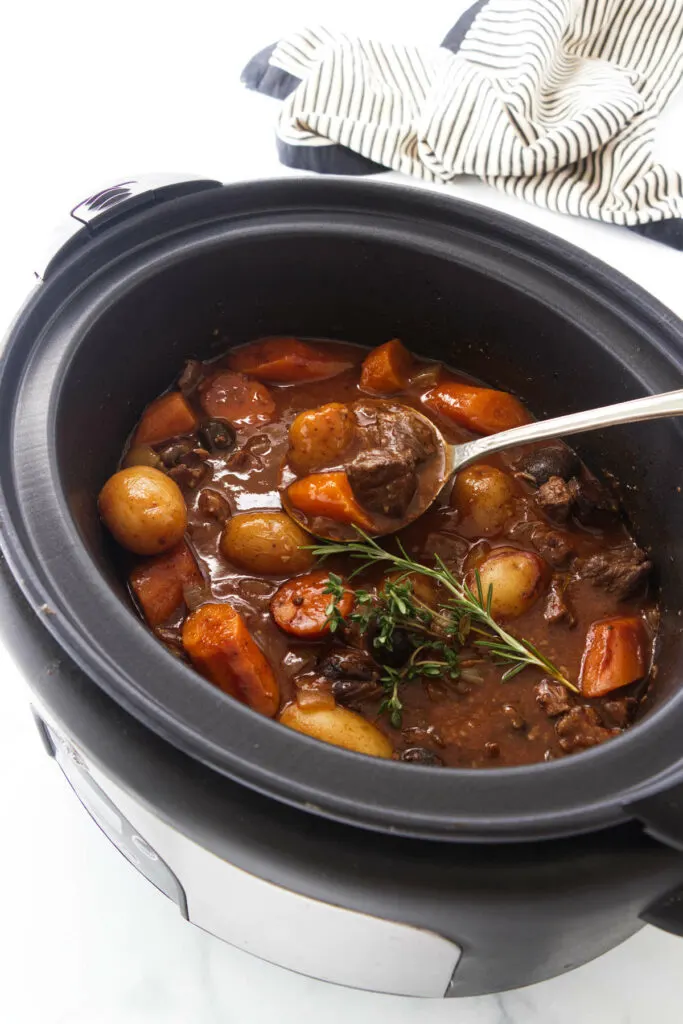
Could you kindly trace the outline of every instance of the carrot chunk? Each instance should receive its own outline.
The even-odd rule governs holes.
[[[346,473],[341,471],[325,473],[313,474],[296,481],[286,490],[291,506],[310,517],[325,517],[341,523],[356,525],[367,530],[372,529],[373,523],[354,497]]]
[[[329,582],[329,573],[325,571],[316,571],[289,580],[280,587],[272,599],[270,608],[273,619],[280,628],[293,636],[310,639],[318,639],[330,632],[328,613],[333,601],[331,594],[325,590]],[[351,613],[353,606],[353,591],[344,588],[343,595],[337,603],[340,614],[345,618]]]
[[[335,376],[352,365],[350,361],[342,359],[330,353],[325,353],[293,337],[272,337],[251,343],[232,352],[227,362],[231,368],[251,376],[266,383],[287,384],[313,380],[321,380]]]
[[[598,697],[642,678],[646,672],[648,640],[642,619],[633,617],[616,617],[593,623],[588,632],[580,672],[580,689],[585,696],[591,698]]]
[[[448,382],[436,386],[424,395],[422,400],[428,408],[437,412],[456,423],[478,433],[489,435],[529,423],[531,419],[527,411],[519,401],[508,393],[457,382]]]
[[[203,578],[195,559],[187,544],[183,541],[167,553],[147,559],[135,568],[130,575],[130,585],[149,625],[153,627],[163,624],[184,602],[184,587],[203,585]]]
[[[399,339],[393,339],[371,351],[362,364],[360,384],[361,388],[380,394],[391,394],[405,389],[409,382],[409,377],[413,362],[412,356]]]
[[[263,384],[249,379],[242,374],[223,370],[205,382],[200,388],[200,398],[203,409],[209,417],[216,419],[225,419],[235,425],[251,425],[271,422],[275,412],[275,403],[270,392]]]
[[[182,633],[183,645],[194,666],[213,683],[227,693],[265,716],[274,717],[279,707],[279,689],[272,668],[250,633],[242,616],[228,604],[208,603],[195,610],[185,621]]]
[[[290,427],[289,436],[290,447],[288,454],[289,461],[296,472],[309,472],[335,462],[350,444],[354,434],[354,422],[349,406],[336,402],[332,402],[317,408],[304,411],[297,416]]]
[[[157,444],[174,437],[193,433],[198,424],[197,417],[182,394],[173,390],[153,401],[145,410],[132,440],[132,446]]]

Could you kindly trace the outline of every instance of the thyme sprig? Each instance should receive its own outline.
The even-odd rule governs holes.
[[[377,596],[363,589],[356,591],[356,609],[350,617],[362,634],[373,630],[373,647],[391,652],[396,630],[401,630],[412,646],[412,653],[401,668],[386,666],[381,679],[386,694],[380,709],[387,712],[393,725],[400,726],[402,707],[399,691],[402,684],[418,677],[459,678],[460,670],[457,648],[470,644],[496,663],[507,667],[501,681],[508,681],[528,667],[536,667],[573,692],[578,692],[576,686],[531,642],[510,633],[494,619],[491,612],[493,589],[491,585],[485,594],[479,574],[476,570],[474,588],[456,578],[437,554],[433,568],[411,559],[399,541],[399,555],[386,550],[356,526],[360,540],[347,543],[325,541],[311,547],[314,556],[322,560],[333,555],[343,555],[361,562],[353,577],[376,563],[386,563],[399,571],[398,579],[385,581]],[[450,596],[433,609],[415,595],[411,577],[422,575],[441,585]],[[336,631],[345,622],[338,607],[343,591],[343,583],[340,577],[330,572],[329,592],[332,597],[327,613],[332,631]]]
[[[345,592],[344,582],[340,576],[332,572],[329,572],[327,582],[322,590],[323,594],[330,595],[331,599],[326,607],[325,612],[328,627],[331,633],[337,632],[341,627],[345,625],[345,620],[339,607],[339,603],[343,597]]]
[[[443,616],[427,606],[416,596],[412,580],[400,577],[396,580],[387,579],[376,595],[362,589],[356,591],[356,611],[349,616],[349,622],[355,623],[361,635],[373,632],[371,641],[380,661],[388,660],[394,651],[396,638],[410,650],[400,667],[384,664],[380,680],[386,695],[380,706],[380,713],[387,711],[393,727],[400,727],[403,707],[399,692],[401,685],[420,677],[434,677],[457,680],[460,674],[458,653],[446,638]]]

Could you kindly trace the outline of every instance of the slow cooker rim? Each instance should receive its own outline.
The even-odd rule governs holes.
[[[305,805],[310,809],[350,823],[408,834],[429,835],[433,838],[472,838],[471,829],[482,830],[488,835],[505,833],[509,830],[524,831],[525,822],[533,826],[532,831],[537,834],[540,826],[545,836],[552,818],[551,834],[575,831],[580,819],[588,827],[594,827],[598,818],[601,824],[610,824],[627,816],[616,793],[610,799],[582,805],[578,810],[572,805],[559,814],[556,807],[544,820],[546,828],[541,827],[541,815],[535,810],[526,816],[492,814],[490,806],[478,814],[440,821],[435,813],[417,814],[414,806],[424,806],[418,801],[414,802],[409,815],[373,805],[366,806],[354,796],[349,804],[337,793],[319,793],[308,782],[296,796],[292,791],[292,783],[276,772],[274,776],[265,771],[261,762],[257,762],[257,770],[251,772],[249,779],[243,774],[244,764],[240,762],[238,773],[236,763],[218,764],[210,754],[211,746],[203,735],[191,737],[200,741],[193,746],[186,731],[181,744],[175,725],[172,729],[165,714],[152,724],[143,718],[144,722],[171,742],[210,766],[277,798],[298,806]],[[338,778],[337,765],[340,771],[354,771],[362,781],[362,790],[370,790],[370,773],[396,772],[401,771],[402,790],[416,788],[404,785],[409,778],[425,782],[418,789],[429,790],[460,778],[469,785],[477,778],[499,781],[514,777],[520,780],[536,777],[542,772],[547,779],[555,779],[555,790],[561,777],[570,785],[570,776],[577,773],[576,766],[592,764],[599,757],[603,772],[606,759],[614,758],[614,752],[632,746],[635,738],[650,730],[659,716],[656,711],[636,729],[599,750],[586,752],[582,756],[551,764],[482,771],[449,769],[447,773],[437,769],[422,769],[418,772],[404,765],[371,761],[346,751],[324,745],[286,730],[272,722],[261,719],[248,709],[229,700],[221,694],[219,699],[225,704],[226,712],[242,730],[251,731],[246,724],[271,731],[264,734],[269,744],[275,744],[282,752],[282,758],[276,758],[276,763],[286,763],[290,760],[299,760],[296,753],[308,750],[308,758],[319,765],[329,765],[329,775]],[[139,719],[141,710],[149,714],[149,705],[142,708],[131,699],[131,694],[113,683],[110,668],[97,660],[94,649],[80,646],[78,633],[68,617],[45,615],[46,625],[80,665],[92,674],[100,685]],[[28,554],[12,524],[10,516],[5,528],[4,544],[8,560],[30,595],[34,609],[52,602],[59,608],[59,586],[51,594],[45,590],[45,579],[35,572]],[[114,618],[124,629],[132,624],[137,632],[136,647],[156,658],[162,656],[168,659],[168,671],[183,674],[183,685],[194,687],[201,686],[216,700],[216,691],[184,666],[178,664],[166,652],[160,651],[158,645],[106,586],[107,596],[114,602],[121,615]],[[560,250],[555,255],[562,257],[566,248],[575,261],[579,257],[584,265],[597,262],[586,258],[580,251],[534,229],[527,232],[525,225],[497,214],[493,217],[496,227],[522,237],[527,244],[543,242],[546,250]],[[681,327],[674,318],[643,292],[638,296],[641,316],[645,313],[661,327],[663,321],[680,331]],[[359,186],[355,183],[343,182],[342,192],[351,197],[356,205],[366,191],[374,202],[380,193],[376,184]],[[401,194],[396,197],[399,202],[416,201],[415,190],[392,186],[389,191]],[[448,199],[450,213],[456,217],[462,205],[471,218],[478,219],[470,204],[464,204]],[[650,779],[648,784],[630,793],[628,799],[645,796],[647,791],[657,791],[657,779]],[[625,280],[602,265],[597,265],[603,276],[614,277],[619,291],[623,293]],[[432,202],[432,194],[421,193],[417,205],[427,209],[436,205],[442,213],[441,204]],[[173,243],[162,238],[149,241],[150,249],[173,248]],[[50,424],[54,425],[59,391],[50,395]],[[26,314],[44,302],[46,295],[40,291],[29,303]],[[20,318],[12,334],[7,352],[12,351],[12,340],[18,338],[24,318]],[[146,262],[140,271],[159,272],[158,258],[153,264]],[[234,194],[244,189],[253,191],[256,185],[238,186],[225,187]],[[8,382],[2,380],[2,372],[6,365],[6,357],[0,365],[0,394]],[[304,205],[310,191],[311,182],[305,182],[303,195]],[[66,512],[64,522],[69,522],[71,517],[61,495],[62,511]],[[135,256],[129,252],[123,262],[142,258],[139,251]],[[272,191],[274,182],[263,182],[261,187]],[[285,180],[280,185],[288,190],[292,188],[292,181]],[[51,283],[56,287],[63,275],[58,273]],[[90,562],[90,556],[79,541],[72,550],[80,546]],[[486,210],[487,217],[478,218],[484,221],[491,218],[491,211]],[[118,230],[125,235],[128,226],[122,225]],[[72,293],[66,303],[67,307],[76,297]],[[318,770],[314,774],[319,777],[328,773]],[[388,186],[381,186],[382,199]],[[563,818],[572,819],[565,828]],[[670,704],[667,709],[667,717],[672,713]],[[321,183],[315,183],[319,194]],[[174,250],[178,256],[183,247]],[[78,255],[69,267],[78,262]],[[411,227],[415,230],[415,222],[411,220]],[[131,281],[140,279],[133,274]],[[23,419],[19,410],[17,420]],[[363,215],[372,219],[372,213]],[[635,293],[631,286],[630,295]],[[49,290],[51,281],[45,287]],[[460,832],[454,835],[454,828]],[[670,766],[667,770],[670,779]]]

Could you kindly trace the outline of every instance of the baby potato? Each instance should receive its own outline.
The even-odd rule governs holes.
[[[317,707],[302,707],[295,703],[286,707],[279,716],[279,722],[288,727],[322,741],[370,756],[390,758],[393,752],[392,744],[377,728],[357,713],[338,706],[331,709],[325,709]]]
[[[474,465],[458,472],[451,496],[451,505],[459,510],[465,530],[477,536],[492,536],[500,532],[513,510],[512,501],[515,491],[513,480],[504,472],[494,466],[484,465]]]
[[[292,575],[304,572],[311,568],[314,560],[311,552],[304,548],[311,543],[311,537],[284,512],[258,511],[234,515],[225,525],[220,542],[220,547],[224,556],[240,568],[257,574],[274,575]]]
[[[304,411],[297,416],[290,427],[289,436],[290,446],[288,456],[292,468],[299,474],[307,474],[315,470],[338,462],[340,454],[349,446],[354,434],[354,420],[349,407],[336,401],[317,408]]]
[[[493,588],[492,594],[491,611],[494,618],[514,618],[522,614],[530,608],[541,594],[547,582],[548,572],[546,565],[539,555],[532,552],[508,548],[500,548],[495,550],[479,566],[479,574],[485,600],[490,586]],[[473,572],[467,576],[467,584],[476,591],[476,579]]]
[[[187,509],[182,493],[176,482],[157,469],[147,466],[137,465],[123,469],[115,474],[106,482],[99,495],[99,512],[105,524],[119,544],[136,554],[145,555],[156,555],[169,550],[181,540],[187,525]]]

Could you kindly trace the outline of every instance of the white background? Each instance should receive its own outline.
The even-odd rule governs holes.
[[[26,687],[0,646],[0,805],[3,823],[0,864],[0,1019],[14,1024],[242,1024],[392,1020],[393,1024],[510,1024],[569,1024],[579,1020],[609,1024],[680,1021],[683,992],[683,941],[648,929],[596,962],[568,976],[517,993],[448,1003],[413,1001],[341,990],[287,973],[226,946],[182,921],[174,907],[136,874],[83,813],[54,764],[44,755],[30,718]],[[233,3],[198,0],[185,4],[123,0],[112,2],[45,1],[4,6],[0,34],[0,129],[5,155],[0,166],[0,322],[7,325],[32,283],[31,273],[50,226],[77,201],[103,185],[143,171],[188,170],[227,181],[280,174],[271,132],[278,104],[242,90],[238,74],[250,55],[294,27],[317,22],[425,43],[439,42],[466,4],[460,0],[401,5],[394,0]],[[454,193],[510,212],[559,233],[629,274],[683,316],[682,255],[616,228],[566,219],[508,200],[474,181],[454,185]],[[662,158],[683,167],[682,103],[668,111],[657,143]]]

